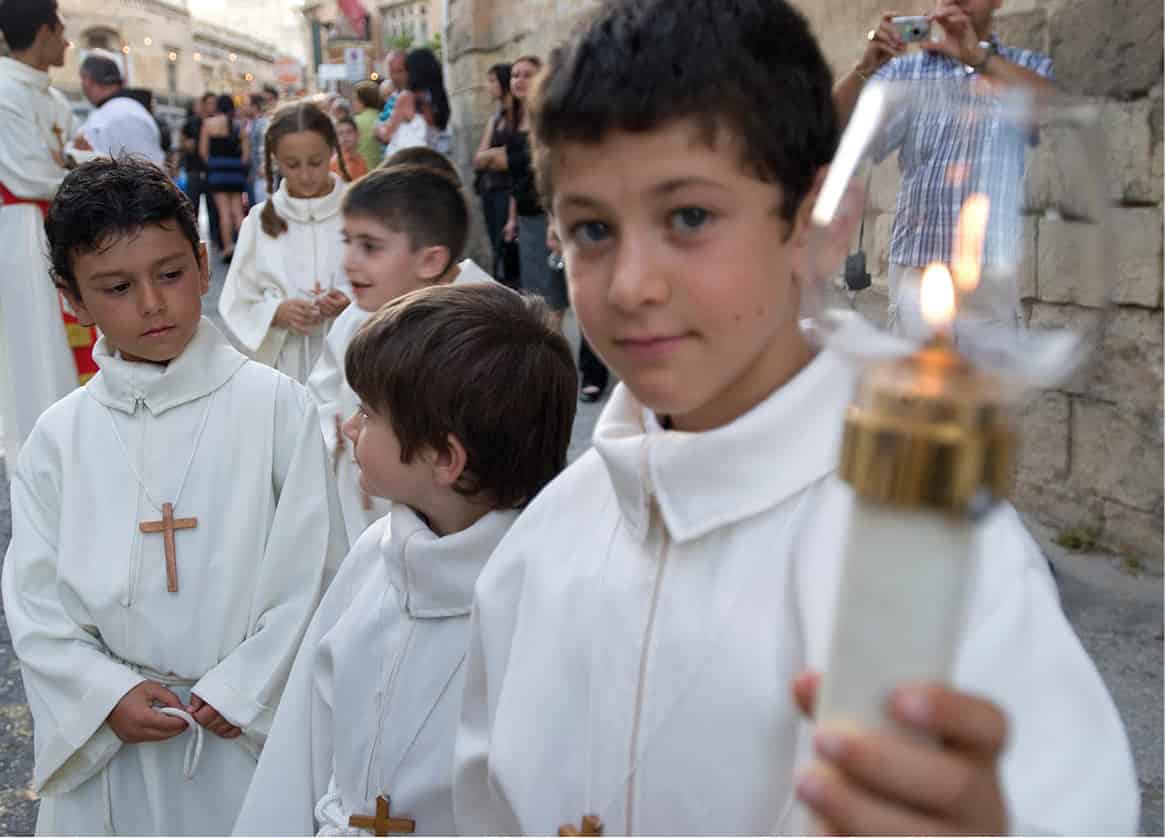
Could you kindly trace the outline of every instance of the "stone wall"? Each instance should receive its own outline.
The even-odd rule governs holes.
[[[1107,154],[1107,177],[1115,207],[1107,265],[1112,267],[1112,294],[1115,302],[1096,361],[1061,389],[1042,393],[1027,405],[1017,499],[1020,507],[1059,529],[1089,531],[1105,546],[1157,563],[1162,561],[1163,483],[1162,157],[1163,125],[1162,7],[1159,0],[1005,0],[996,28],[1003,42],[1051,54],[1061,86],[1102,104]],[[595,4],[594,0],[450,0],[448,58],[459,162],[466,167],[489,112],[484,83],[487,66],[526,53],[547,54]],[[1035,323],[1068,322],[1094,316],[1093,299],[1067,291],[1051,280],[1067,232],[1062,223],[1044,219],[1038,186],[1040,171],[1054,171],[1054,148],[1048,143],[1036,152],[1028,197],[1023,291],[1025,311]],[[836,72],[853,65],[864,48],[864,34],[885,4],[876,0],[807,0],[802,3]],[[894,196],[893,177],[875,178],[867,233],[873,272],[884,279]],[[904,15],[932,10],[933,0],[899,0],[893,5]],[[884,304],[884,290],[861,294],[863,308],[876,313]]]

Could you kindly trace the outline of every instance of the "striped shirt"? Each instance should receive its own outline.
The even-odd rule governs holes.
[[[873,155],[878,161],[897,150],[901,179],[890,246],[890,263],[919,268],[935,261],[949,262],[960,209],[969,193],[984,192],[992,199],[984,260],[987,265],[1015,264],[1019,257],[1026,148],[1037,141],[1037,135],[1009,119],[993,118],[979,106],[1001,100],[972,93],[976,78],[962,63],[940,54],[923,51],[889,61],[872,78],[889,82],[924,82],[909,97],[918,107],[901,109],[891,118]],[[1002,46],[992,37],[1000,57],[1052,80],[1052,59],[1033,51]],[[973,109],[957,106],[974,101]]]

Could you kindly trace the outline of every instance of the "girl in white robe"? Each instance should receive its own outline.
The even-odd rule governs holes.
[[[367,834],[380,804],[390,817],[414,822],[388,829],[440,836],[454,833],[451,785],[453,746],[462,689],[468,620],[474,585],[484,564],[517,517],[516,507],[539,490],[564,464],[574,406],[574,372],[567,344],[546,322],[544,307],[495,283],[470,283],[459,287],[437,286],[388,304],[355,339],[350,353],[393,370],[395,392],[412,392],[416,383],[445,379],[433,396],[408,405],[389,404],[375,382],[390,376],[366,366],[354,385],[366,407],[344,426],[361,467],[364,489],[393,499],[392,511],[365,531],[346,559],[313,620],[297,656],[282,703],[234,831],[240,835]],[[434,466],[430,439],[453,439],[456,467]],[[401,441],[422,427],[434,428],[403,463]],[[499,394],[482,372],[514,372],[510,392]]]
[[[320,354],[331,323],[350,303],[351,289],[342,267],[341,210],[346,178],[328,171],[332,155],[340,146],[330,119],[311,103],[289,104],[275,113],[266,132],[265,151],[271,198],[251,209],[243,223],[219,303],[223,321],[252,358],[279,370],[304,383]],[[274,162],[284,177],[278,190],[274,189]]]

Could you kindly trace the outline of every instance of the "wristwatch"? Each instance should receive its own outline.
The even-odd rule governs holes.
[[[994,41],[978,41],[979,48],[983,50],[983,57],[975,64],[970,64],[966,65],[968,73],[981,73],[991,58],[991,57],[998,54],[998,49]]]

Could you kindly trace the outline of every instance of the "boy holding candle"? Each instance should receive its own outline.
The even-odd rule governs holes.
[[[1124,730],[1102,682],[1064,618],[1047,567],[1011,507],[1002,504],[981,526],[951,686],[903,683],[887,710],[912,732],[942,743],[935,748],[909,736],[804,727],[797,710],[809,711],[827,648],[851,494],[833,475],[856,371],[833,350],[814,351],[799,328],[799,272],[807,260],[808,212],[838,137],[828,70],[803,18],[782,0],[647,2],[610,3],[570,49],[553,57],[535,105],[533,138],[541,187],[564,246],[573,303],[588,340],[622,380],[597,425],[594,448],[538,497],[498,548],[478,583],[454,778],[457,827],[463,833],[544,833],[606,825],[609,832],[758,834],[799,828],[791,816],[798,798],[831,830],[841,833],[1060,831],[1130,832],[1135,828],[1137,791]]]

